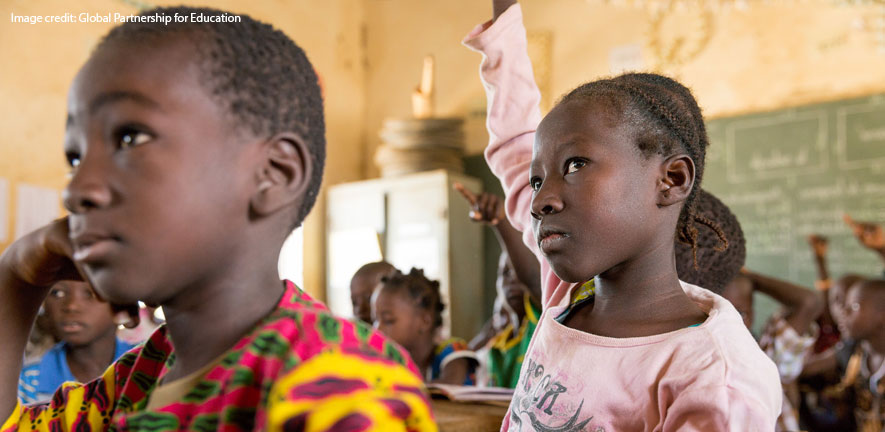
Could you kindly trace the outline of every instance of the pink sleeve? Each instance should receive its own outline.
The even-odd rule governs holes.
[[[693,389],[681,393],[666,410],[663,420],[663,431],[707,431],[718,430],[741,431],[770,431],[774,430],[777,417],[779,413],[774,413],[761,402],[745,392],[740,392],[729,386],[721,385]]]
[[[480,68],[480,75],[487,97],[487,126],[491,140],[484,154],[491,170],[501,181],[506,197],[506,212],[512,226],[523,233],[523,242],[539,257],[543,300],[544,305],[548,304],[555,289],[561,282],[552,272],[546,260],[541,257],[532,232],[530,210],[532,191],[529,185],[529,170],[535,131],[542,117],[539,109],[540,93],[535,83],[531,63],[527,53],[526,33],[522,21],[521,7],[517,4],[512,6],[493,23],[489,22],[477,26],[463,41],[466,46],[482,54],[483,58]]]

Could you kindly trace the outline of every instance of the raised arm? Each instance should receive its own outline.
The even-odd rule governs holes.
[[[812,250],[814,261],[818,276],[815,284],[818,289],[823,291],[829,288],[831,284],[826,259],[826,254],[828,247],[828,238],[816,234],[812,234],[807,237]]]
[[[17,403],[16,391],[21,370],[23,354],[29,333],[38,311],[50,288],[56,281],[64,279],[81,279],[70,259],[71,250],[67,235],[67,221],[62,219],[29,234],[14,242],[0,257],[0,314],[3,318],[3,324],[0,328],[0,344],[3,348],[0,352],[0,416],[5,419],[11,415]]]
[[[459,182],[453,185],[471,205],[470,216],[471,220],[489,225],[493,228],[497,239],[502,248],[508,255],[512,263],[518,279],[529,289],[529,293],[537,305],[541,302],[540,265],[537,257],[523,242],[521,233],[510,224],[505,214],[503,202],[498,196],[488,193],[477,194],[463,187]]]
[[[754,290],[764,293],[783,305],[787,311],[785,319],[794,330],[801,335],[810,333],[811,325],[824,310],[824,302],[822,297],[819,293],[785,281],[746,271],[744,273],[753,283]]]
[[[847,213],[844,217],[845,222],[848,224],[855,236],[861,244],[863,246],[877,254],[885,264],[885,232],[880,224],[868,222],[854,221]]]
[[[522,24],[522,12],[518,4],[494,1],[493,6],[496,14],[496,19],[476,27],[464,40],[465,45],[483,55],[480,74],[487,96],[487,125],[490,141],[485,153],[486,159],[491,170],[501,181],[505,194],[505,213],[514,230],[522,233],[522,242],[539,258],[542,305],[561,301],[570,285],[563,283],[551,270],[548,263],[541,256],[531,228],[532,217],[530,211],[532,192],[528,181],[535,131],[541,119],[539,107],[540,93],[535,83],[530,60],[527,53],[526,31]]]

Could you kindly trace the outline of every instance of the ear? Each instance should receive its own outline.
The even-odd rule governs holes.
[[[669,206],[683,202],[689,195],[693,187],[695,172],[695,165],[691,158],[685,154],[679,154],[667,158],[661,162],[660,177],[657,185],[658,189],[657,206],[662,207]]]
[[[313,168],[307,145],[299,135],[292,133],[280,133],[266,140],[262,145],[260,160],[256,174],[258,185],[249,204],[254,215],[265,216],[290,206],[299,207],[307,190]]]
[[[433,332],[434,323],[433,322],[433,317],[431,312],[425,310],[421,310],[421,313],[419,317],[420,321],[419,322],[421,328],[424,332],[424,334],[429,334]]]

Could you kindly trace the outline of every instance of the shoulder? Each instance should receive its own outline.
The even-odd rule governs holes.
[[[276,345],[271,351],[286,351],[286,357],[292,358],[300,362],[326,351],[334,350],[339,352],[382,359],[404,366],[412,370],[417,371],[406,352],[397,344],[367,324],[348,320],[333,315],[324,304],[315,300],[288,281],[289,285],[278,308],[265,323],[256,338],[265,345]]]
[[[707,312],[709,317],[697,330],[695,337],[699,338],[695,343],[700,349],[709,351],[709,367],[702,368],[697,380],[692,385],[697,388],[712,386],[732,396],[738,395],[756,401],[758,405],[776,414],[780,410],[782,393],[779,374],[776,365],[761,349],[743,322],[739,314],[727,300],[708,290],[684,283],[686,294]],[[698,356],[699,360],[705,356]]]

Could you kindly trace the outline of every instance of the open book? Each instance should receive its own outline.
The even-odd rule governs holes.
[[[428,384],[427,386],[429,391],[433,397],[442,397],[453,401],[464,402],[491,402],[497,405],[502,403],[508,405],[513,395],[513,389],[498,387],[487,387],[465,386],[441,384]]]

